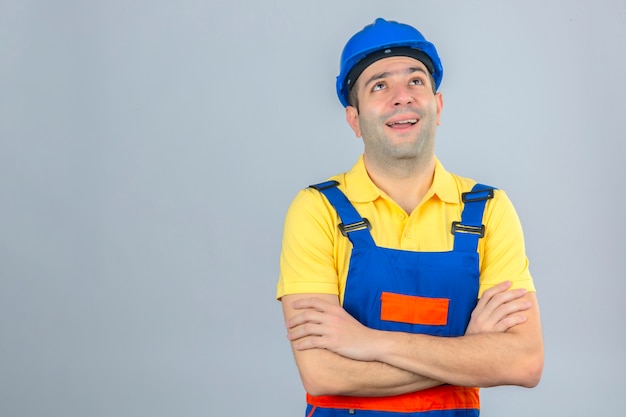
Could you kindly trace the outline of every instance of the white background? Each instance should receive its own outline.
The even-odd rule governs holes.
[[[346,123],[334,90],[341,49],[349,37],[379,16],[412,24],[436,44],[446,70],[441,88],[446,102],[436,152],[448,170],[505,189],[519,210],[542,310],[546,349],[545,371],[541,384],[533,390],[508,387],[482,390],[483,416],[623,416],[626,366],[623,185],[626,130],[626,0],[412,1],[151,1],[3,0],[0,13],[0,416],[303,416],[304,396],[286,338],[279,303],[274,300],[283,216],[297,190],[350,168],[362,150]]]

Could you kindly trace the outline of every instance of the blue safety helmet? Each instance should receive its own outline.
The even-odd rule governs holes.
[[[336,87],[338,97],[344,108],[349,105],[349,93],[359,75],[371,64],[380,59],[393,56],[407,56],[417,59],[425,65],[431,74],[435,82],[435,91],[439,88],[443,75],[443,67],[434,45],[426,40],[424,36],[416,29],[411,26],[393,21],[377,18],[374,23],[365,27],[348,41],[343,50],[341,57],[340,73],[337,78]]]

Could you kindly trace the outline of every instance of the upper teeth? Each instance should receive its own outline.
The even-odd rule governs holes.
[[[410,124],[417,123],[417,119],[409,119],[407,120],[398,121],[391,123],[394,124],[407,124],[412,123]]]

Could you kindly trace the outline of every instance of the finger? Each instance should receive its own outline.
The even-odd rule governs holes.
[[[481,298],[481,300],[486,300],[487,302],[492,299],[492,298],[498,294],[505,292],[512,286],[512,282],[507,280],[500,283],[486,290],[483,294]]]
[[[326,348],[324,342],[324,338],[317,336],[307,336],[309,337],[302,338],[294,342],[292,345],[294,349],[300,351],[312,349],[322,348]]]
[[[521,323],[517,320],[523,320],[522,322],[526,320],[526,316],[519,313],[529,309],[531,304],[525,301],[513,301],[501,305],[489,315],[488,319],[482,324],[486,326],[491,327],[496,331],[506,331],[508,328]],[[508,322],[514,322],[511,324]]]
[[[332,339],[326,332],[326,329],[320,325],[309,323],[290,330],[287,335],[287,339],[291,342],[295,350],[304,350],[318,348],[323,348],[325,349],[329,347]]]
[[[488,303],[495,306],[499,306],[508,303],[512,302],[521,298],[527,293],[527,290],[523,288],[519,288],[514,290],[510,290],[494,295]]]
[[[307,310],[290,318],[285,324],[288,329],[300,326],[306,323],[316,323],[318,324],[322,322],[323,318],[323,313],[315,310]]]
[[[521,287],[520,289],[510,290],[498,293],[492,296],[486,303],[481,306],[482,310],[490,314],[502,306],[512,302],[521,298],[525,295],[527,291]]]
[[[508,315],[526,310],[530,307],[530,302],[519,299],[525,294],[525,290],[521,289],[522,290],[508,291],[506,293],[500,294],[491,300],[488,306],[477,312],[477,314],[481,314],[483,317],[487,317],[486,324],[490,323],[495,324]]]
[[[500,305],[496,310],[496,311],[501,317],[505,317],[515,313],[520,312],[527,310],[531,307],[531,303],[527,301],[523,300],[512,300],[507,302]]]
[[[302,309],[314,309],[320,311],[324,311],[333,305],[320,299],[315,297],[311,298],[306,298],[300,299],[295,301],[291,304],[292,308],[299,310]]]
[[[504,281],[486,290],[482,295],[477,304],[477,307],[483,308],[497,295],[505,292],[509,289],[512,284],[512,281]]]
[[[507,290],[511,285],[510,281],[505,281],[491,288],[483,293],[472,313],[473,316],[482,315],[490,316],[496,309],[512,295],[507,295]]]
[[[323,326],[313,323],[307,323],[296,327],[290,328],[287,333],[287,340],[293,341],[304,338],[314,336],[318,337],[323,335]]]
[[[495,327],[496,331],[501,332],[505,332],[511,328],[523,323],[527,321],[527,316],[522,314],[513,314],[515,315],[510,315],[504,318],[497,323]]]

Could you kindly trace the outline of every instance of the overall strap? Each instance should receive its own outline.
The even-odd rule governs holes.
[[[462,194],[462,200],[465,205],[462,213],[460,222],[456,221],[452,223],[452,228],[451,232],[455,235],[454,240],[454,251],[473,252],[477,252],[479,239],[483,237],[485,232],[485,227],[482,222],[485,207],[488,200],[494,197],[494,188],[483,184],[476,184],[470,192],[466,192]]]
[[[313,188],[322,193],[336,210],[342,222],[338,226],[342,234],[347,237],[352,243],[354,247],[361,246],[376,246],[369,230],[371,226],[368,220],[360,216],[360,215],[341,190],[337,186],[340,184],[336,181],[328,181],[318,184],[312,185],[308,188]]]

